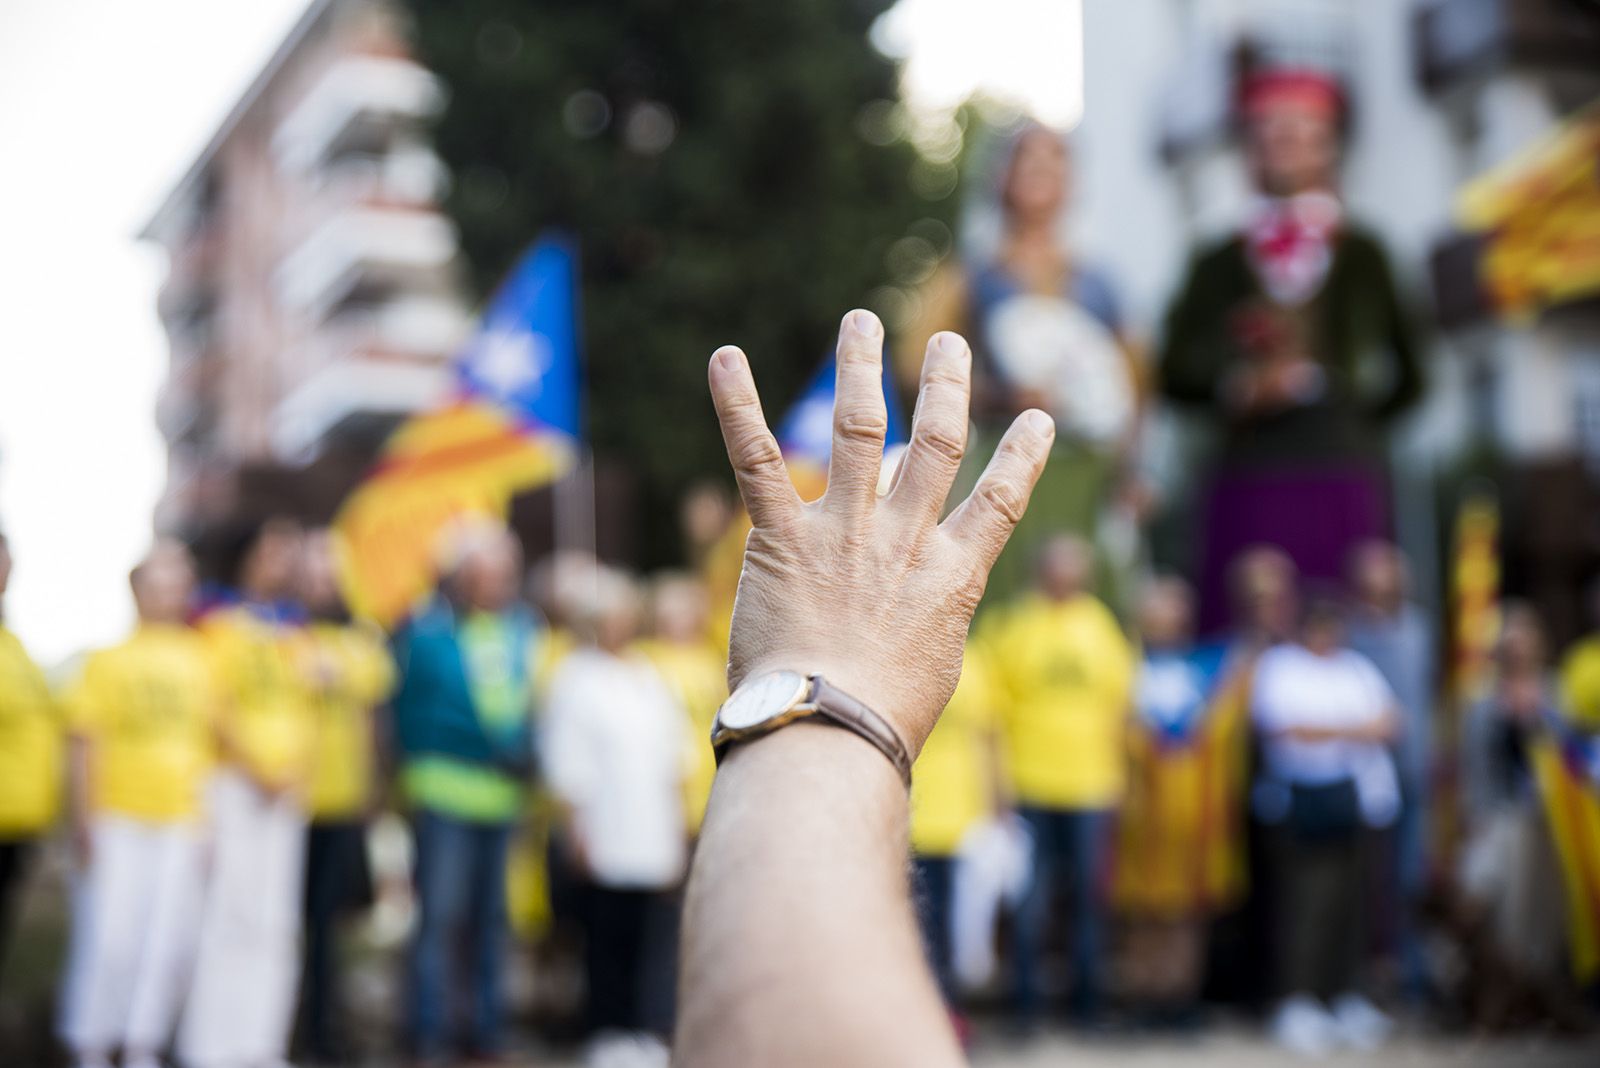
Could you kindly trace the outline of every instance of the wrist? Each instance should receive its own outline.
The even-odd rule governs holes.
[[[900,777],[903,787],[909,789],[914,758],[906,743],[904,728],[881,715],[879,711],[839,684],[837,674],[820,671],[802,672],[785,668],[773,668],[746,676],[719,710],[712,735],[712,745],[720,757],[731,749],[801,723],[824,724],[854,735],[881,754]]]
[[[867,741],[829,723],[802,720],[770,733],[730,746],[718,771],[715,790],[720,791],[748,788],[768,797],[799,794],[821,801],[831,799],[847,802],[853,811],[880,811],[903,827],[908,809],[908,795],[897,769]]]
[[[903,719],[907,699],[883,685],[883,676],[893,673],[881,665],[863,664],[871,658],[865,654],[853,661],[835,659],[802,653],[789,656],[765,658],[743,674],[738,685],[776,671],[789,671],[805,677],[820,677],[833,689],[848,695],[880,717],[895,732],[913,762],[920,751],[924,735],[910,729]]]

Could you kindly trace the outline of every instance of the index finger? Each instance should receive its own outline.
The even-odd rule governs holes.
[[[713,353],[708,372],[711,393],[729,458],[746,508],[753,524],[759,527],[781,526],[798,513],[801,502],[790,478],[779,447],[766,422],[758,394],[744,353],[735,346],[726,346]]]

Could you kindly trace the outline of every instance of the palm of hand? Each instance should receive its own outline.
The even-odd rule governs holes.
[[[710,379],[725,440],[752,523],[732,621],[729,675],[731,688],[753,675],[779,669],[821,674],[890,721],[915,755],[958,682],[965,636],[991,566],[1020,517],[1048,453],[1054,426],[1044,412],[1024,412],[1012,426],[971,496],[941,522],[940,515],[965,447],[970,392],[971,350],[955,334],[937,334],[928,347],[910,443],[887,496],[876,494],[886,421],[881,386],[882,327],[868,312],[847,315],[839,339],[833,450],[826,493],[810,505],[797,497],[762,412],[746,360],[738,349],[723,348],[713,357]]]

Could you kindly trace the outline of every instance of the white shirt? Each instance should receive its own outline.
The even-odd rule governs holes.
[[[686,850],[682,790],[690,732],[688,717],[654,670],[640,658],[614,656],[593,647],[572,652],[554,673],[548,698],[543,743],[545,773],[554,792],[572,808],[575,828],[585,847],[593,879],[607,888],[662,889],[677,884],[685,868]]]
[[[1388,826],[1397,815],[1400,801],[1398,781],[1389,748],[1381,744],[1341,740],[1307,741],[1286,737],[1281,733],[1296,728],[1343,730],[1376,723],[1398,704],[1390,688],[1374,664],[1364,656],[1346,648],[1322,657],[1296,644],[1281,644],[1265,652],[1256,665],[1251,693],[1253,719],[1262,736],[1266,778],[1255,790],[1256,812],[1270,823],[1281,819],[1288,808],[1288,784],[1321,785],[1354,779],[1364,820],[1373,827]]]

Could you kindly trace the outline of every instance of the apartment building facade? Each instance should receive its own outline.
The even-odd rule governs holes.
[[[157,514],[157,527],[197,541],[244,520],[283,510],[313,518],[328,514],[399,418],[442,397],[449,389],[449,360],[470,326],[459,277],[457,235],[438,207],[447,177],[428,145],[425,126],[443,103],[443,87],[410,54],[400,13],[382,0],[314,0],[140,234],[167,250],[170,268],[158,304],[171,347],[170,367],[156,413],[169,447],[169,480]]]

